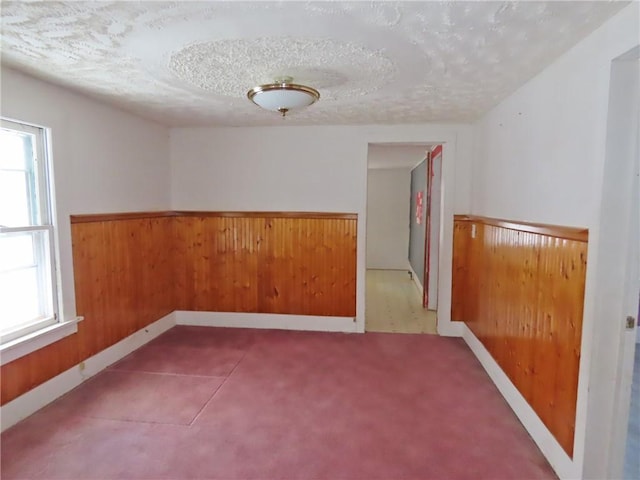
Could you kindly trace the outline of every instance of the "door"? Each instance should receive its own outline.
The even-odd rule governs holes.
[[[426,216],[427,214],[426,226],[427,230],[425,238],[425,269],[424,273],[425,283],[423,298],[423,307],[433,311],[437,310],[438,275],[439,247],[440,237],[440,217],[441,197],[442,145],[437,145],[428,157],[427,180],[427,197]]]

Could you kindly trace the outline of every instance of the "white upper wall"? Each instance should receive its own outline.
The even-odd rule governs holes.
[[[397,126],[358,126],[207,128],[177,128],[171,130],[172,194],[172,207],[178,209],[245,210],[357,212],[363,207],[365,200],[368,145],[378,143],[426,143],[433,137],[432,143],[448,143],[448,148],[455,148],[455,161],[451,160],[451,178],[455,177],[454,206],[456,213],[469,213],[470,160],[472,152],[472,128],[465,125],[401,125]],[[425,147],[411,146],[408,151],[424,152]],[[385,148],[406,148],[386,145]]]
[[[368,169],[375,169],[404,168],[413,168],[425,158],[427,150],[431,150],[431,146],[425,145],[385,145],[375,144],[370,146],[368,158]]]
[[[361,165],[356,159],[360,159],[367,146],[352,142],[347,128],[280,127],[276,128],[214,128],[172,129],[171,135],[172,183],[172,202],[175,209],[273,211],[304,211],[357,212],[361,203],[360,193],[367,180],[360,175]]]
[[[169,137],[167,128],[82,96],[3,67],[1,71],[1,115],[6,118],[50,128],[57,223],[58,229],[64,315],[68,318],[75,315],[75,303],[69,215],[77,214],[170,209]]]
[[[610,65],[612,59],[632,48],[638,41],[638,4],[634,3],[622,11],[488,113],[477,124],[473,167],[472,214],[508,219],[571,226],[589,227],[594,225],[597,219],[604,156]]]
[[[366,264],[367,268],[376,269],[409,270],[409,264],[408,256],[409,250],[410,198],[411,169],[406,168],[387,168],[369,169],[368,174],[367,203],[367,241]]]

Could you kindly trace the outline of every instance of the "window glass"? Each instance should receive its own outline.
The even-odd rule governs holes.
[[[2,326],[2,333],[12,330],[18,327],[22,324],[27,324],[42,317],[39,307],[38,288],[38,268],[34,267],[22,269],[4,273],[0,273],[0,301],[2,304],[2,313],[3,317]]]
[[[27,172],[16,170],[0,170],[0,225],[14,227],[31,225],[30,207],[31,203],[29,198],[27,184],[28,186]]]
[[[19,268],[31,267],[36,263],[34,247],[32,234],[23,234],[5,235],[0,237],[0,273]]]
[[[48,222],[51,207],[49,203],[50,195],[48,180],[45,129],[3,120],[0,132],[0,342],[7,342],[57,322],[55,273],[53,250],[54,232],[53,225]]]
[[[24,159],[28,156],[26,150],[28,146],[31,142],[30,135],[5,129],[0,129],[0,169],[10,169],[25,170],[27,166]]]

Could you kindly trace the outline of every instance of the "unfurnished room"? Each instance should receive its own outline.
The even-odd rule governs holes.
[[[640,1],[172,1],[0,1],[0,476],[4,479],[419,480],[640,479]]]

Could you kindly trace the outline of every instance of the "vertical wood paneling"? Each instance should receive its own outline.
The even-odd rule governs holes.
[[[80,360],[79,355],[78,340],[76,335],[72,335],[7,364],[1,366],[1,393],[0,398],[2,406],[8,402],[77,364]]]
[[[454,222],[453,239],[452,287],[451,321],[462,321],[471,317],[466,310],[469,306],[470,302],[466,301],[466,298],[470,276],[469,253],[469,246],[471,235],[471,223],[464,221]]]
[[[329,316],[355,316],[356,274],[356,218],[350,215],[280,213],[272,215],[258,213],[234,214],[198,212],[151,212],[77,217],[71,226],[77,315],[85,316],[76,334],[2,366],[0,401],[4,404],[175,310],[277,313]]]
[[[79,324],[78,335],[81,359],[88,358],[174,310],[173,266],[174,262],[171,256],[172,218],[153,218],[73,224],[72,231],[77,314],[86,318]]]
[[[539,227],[545,233],[536,233],[537,226],[524,225],[522,231],[511,221],[508,228],[500,221],[477,218],[456,219],[454,229],[454,284],[452,290],[452,318],[464,320],[568,453],[572,455],[574,434],[586,267],[587,242],[576,238],[580,234],[559,227],[557,237],[550,226]],[[476,225],[476,237],[471,239],[471,225]]]
[[[193,263],[190,259],[194,257],[194,250],[201,247],[201,240],[199,246],[196,237],[196,230],[195,219],[192,217],[176,217],[173,222],[172,229],[172,256],[174,260],[174,283],[175,305],[177,310],[189,310],[194,301],[195,293],[194,288],[196,283],[193,279],[195,272]]]
[[[177,295],[179,299],[179,310],[237,312],[257,312],[257,253],[260,247],[264,220],[260,218],[216,217],[177,217],[175,226],[177,242],[175,246],[180,281]]]
[[[271,224],[272,232],[265,256],[268,262],[263,271],[270,272],[269,281],[262,287],[266,295],[260,297],[261,311],[273,313],[289,313],[328,316],[355,316],[355,256],[356,250],[355,220],[331,219],[304,219],[300,220],[276,218],[267,221],[267,227]]]
[[[355,316],[356,246],[356,219],[252,217],[188,217],[176,219],[178,284],[186,286],[178,294],[180,309],[206,311],[274,313],[328,316]]]

